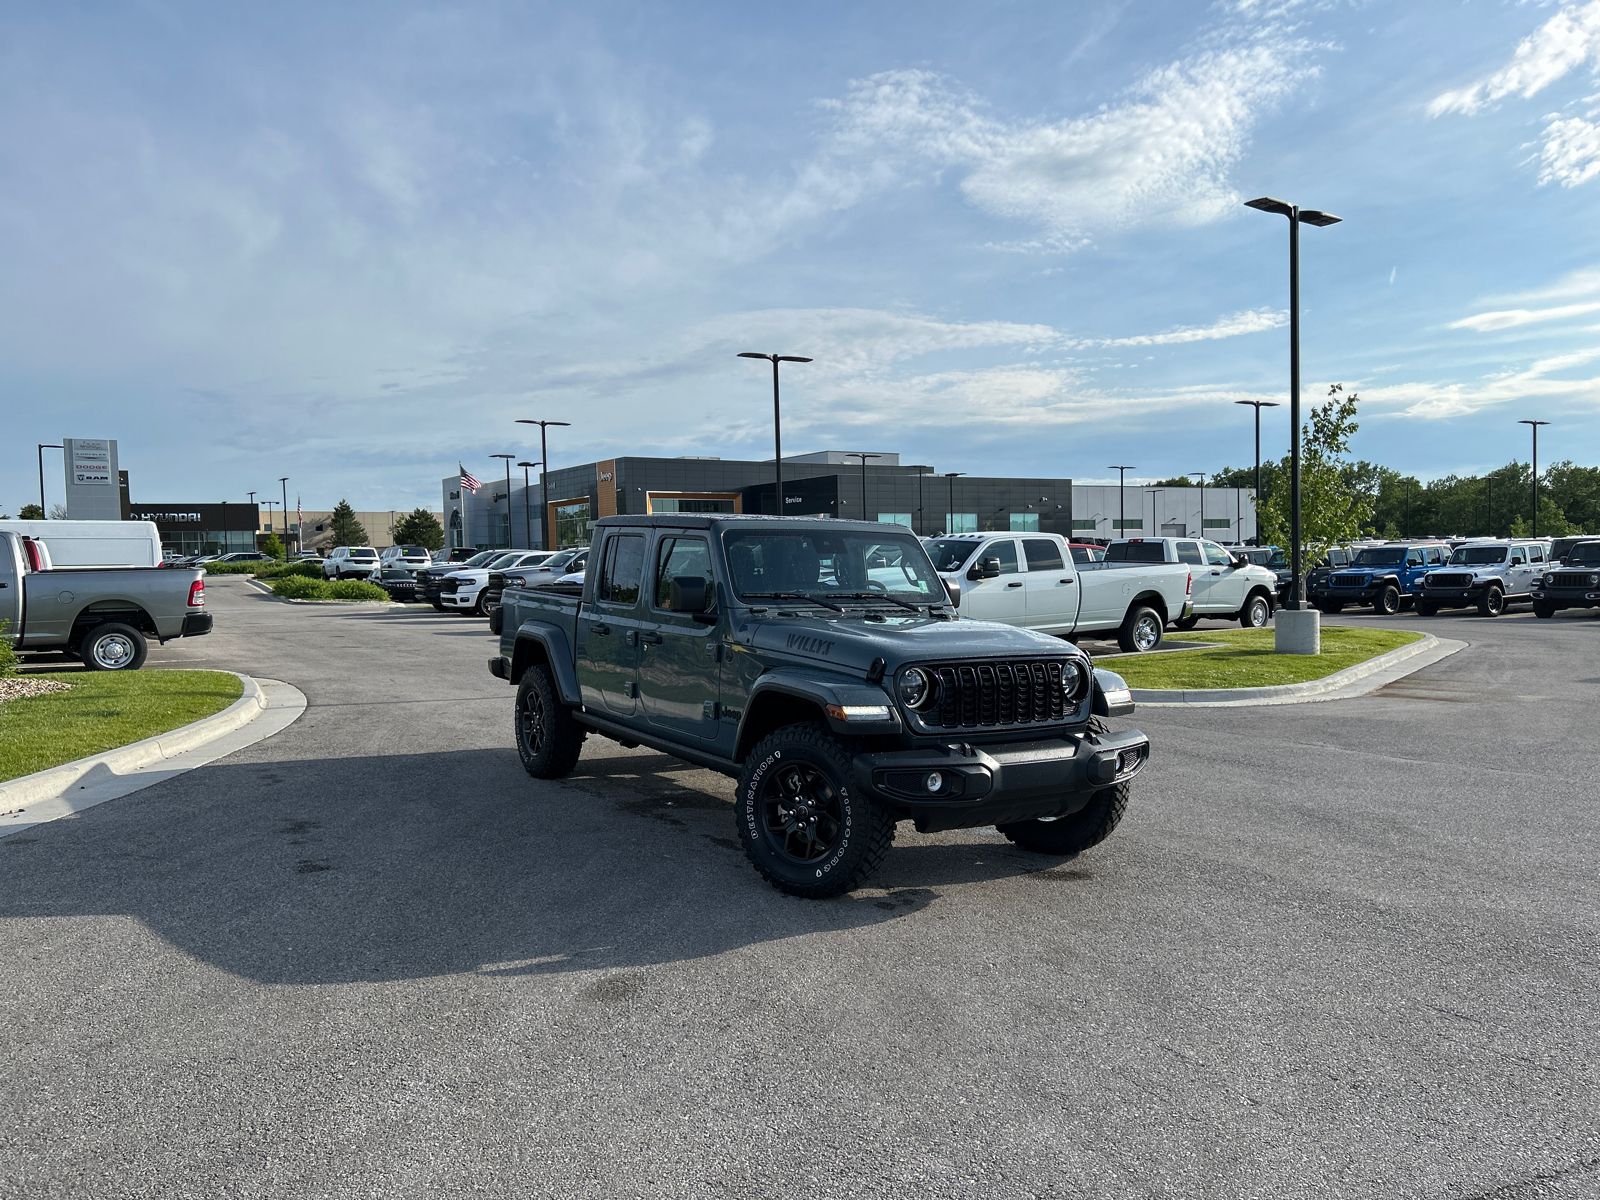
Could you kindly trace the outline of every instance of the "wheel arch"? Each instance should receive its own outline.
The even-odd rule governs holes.
[[[508,681],[514,686],[520,683],[525,672],[532,666],[544,666],[549,669],[555,681],[559,697],[564,704],[577,705],[581,703],[581,694],[576,675],[573,654],[565,632],[555,626],[530,621],[517,629]]]
[[[87,605],[74,616],[68,639],[68,649],[75,653],[87,633],[99,625],[110,622],[126,624],[160,643],[164,641],[154,620],[143,606],[132,600],[119,598],[96,601]]]
[[[1138,607],[1148,607],[1155,610],[1165,623],[1171,619],[1170,611],[1165,598],[1159,591],[1149,590],[1136,595],[1129,603],[1124,613],[1123,622],[1127,621],[1134,609]]]

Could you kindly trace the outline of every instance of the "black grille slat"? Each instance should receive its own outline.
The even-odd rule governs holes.
[[[1545,576],[1545,586],[1563,588],[1590,588],[1590,572],[1554,572]]]
[[[1435,573],[1427,577],[1427,586],[1457,588],[1468,587],[1472,585],[1474,578],[1471,574]]]
[[[924,725],[944,729],[995,729],[1064,721],[1077,706],[1069,703],[1062,689],[1068,665],[1063,661],[1026,661],[939,665],[926,668],[936,685],[935,702],[917,714]]]

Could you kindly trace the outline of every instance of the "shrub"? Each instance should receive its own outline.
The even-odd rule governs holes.
[[[261,550],[275,560],[283,560],[286,555],[284,545],[275,533],[271,533],[261,545]]]
[[[307,578],[318,579],[322,577],[321,563],[313,561],[302,560],[294,562],[258,563],[255,575],[261,579],[277,579],[289,576],[298,576]]]
[[[326,599],[326,584],[321,579],[313,579],[300,575],[287,575],[277,580],[272,587],[273,595],[293,599]]]
[[[389,600],[388,593],[382,588],[364,580],[341,580],[325,584],[328,598],[340,600]]]
[[[254,562],[235,562],[233,563],[217,563],[203,564],[203,569],[207,574],[222,575],[237,575],[258,573],[258,568],[266,564]]]
[[[9,620],[0,620],[0,677],[13,676],[17,674],[17,657],[9,639],[6,635],[6,631],[9,625]]]

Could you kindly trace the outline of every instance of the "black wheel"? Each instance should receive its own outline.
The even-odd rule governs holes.
[[[1323,601],[1318,604],[1320,611],[1327,615],[1336,615],[1342,612],[1343,603],[1336,601]]]
[[[1555,609],[1546,603],[1536,602],[1533,605],[1533,611],[1536,617],[1542,619],[1549,619],[1553,617]]]
[[[1503,592],[1498,586],[1490,585],[1481,596],[1478,603],[1478,610],[1480,615],[1488,617],[1497,617],[1503,614],[1506,606]]]
[[[1415,609],[1419,616],[1435,616],[1438,610],[1437,605],[1419,599],[1415,603]]]
[[[859,886],[880,865],[892,843],[896,826],[892,813],[855,789],[851,781],[849,750],[820,724],[806,723],[787,726],[767,736],[751,750],[738,779],[736,818],[739,838],[753,866],[778,890],[808,899],[838,896]]]
[[[1244,629],[1258,629],[1266,627],[1271,619],[1271,604],[1265,595],[1257,593],[1248,598],[1240,614],[1240,624]]]
[[[502,607],[496,607],[493,611],[489,613],[489,628],[492,633],[497,635],[501,633],[502,629]]]
[[[444,612],[448,611],[439,599],[435,599],[431,602],[434,609],[439,612]]]
[[[1137,605],[1130,609],[1118,633],[1118,645],[1125,652],[1148,652],[1159,648],[1162,640],[1164,623],[1157,612],[1145,606]]]
[[[1191,614],[1190,616],[1179,619],[1172,623],[1174,629],[1185,632],[1194,629],[1198,622],[1200,616]]]
[[[83,636],[77,652],[88,669],[107,671],[140,669],[147,657],[147,644],[143,635],[132,627],[121,623],[109,622],[97,626]]]
[[[1054,819],[1031,820],[995,826],[1008,839],[1023,849],[1042,854],[1057,855],[1073,855],[1098,844],[1113,832],[1125,812],[1129,793],[1129,784],[1125,782],[1095,792],[1085,807],[1077,813]]]
[[[478,617],[482,617],[486,615],[483,592],[480,590],[473,606],[470,611],[470,615]]]
[[[578,762],[587,731],[573,719],[571,711],[561,703],[553,680],[546,666],[537,665],[528,668],[520,681],[514,709],[514,730],[517,747],[525,770],[535,778],[552,779],[564,777],[572,771]]]
[[[1379,592],[1375,598],[1372,606],[1374,613],[1378,615],[1393,615],[1399,612],[1400,604],[1400,593],[1394,585],[1385,585]]]

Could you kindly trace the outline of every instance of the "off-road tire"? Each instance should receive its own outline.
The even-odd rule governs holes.
[[[1263,593],[1255,593],[1247,598],[1239,617],[1241,627],[1248,629],[1257,629],[1264,628],[1271,622],[1272,608],[1270,600]]]
[[[573,718],[571,710],[562,704],[549,668],[541,664],[528,667],[519,683],[514,710],[514,737],[524,769],[534,778],[555,779],[568,775],[577,764],[588,731]]]
[[[1417,599],[1414,606],[1418,615],[1430,617],[1436,615],[1438,608],[1435,604]]]
[[[1342,612],[1343,606],[1343,602],[1331,601],[1324,601],[1317,604],[1318,609],[1326,615],[1336,615]]]
[[[1153,651],[1159,648],[1163,635],[1164,622],[1157,611],[1143,605],[1135,605],[1128,612],[1117,636],[1120,649],[1128,653]]]
[[[1200,618],[1198,615],[1191,615],[1172,622],[1172,626],[1175,630],[1186,632],[1194,629]]]
[[[750,752],[738,777],[735,814],[738,838],[753,866],[776,889],[798,897],[822,899],[840,895],[860,886],[880,866],[896,834],[893,812],[856,788],[851,773],[852,747],[815,722],[784,726],[765,737]]]
[[[94,671],[138,670],[145,662],[148,650],[145,638],[137,629],[119,622],[106,622],[96,626],[83,635],[76,651],[88,669]]]
[[[1022,849],[1045,855],[1075,855],[1100,843],[1112,833],[1124,815],[1129,797],[1129,783],[1125,781],[1096,791],[1083,809],[1071,815],[1051,820],[1033,820],[997,825],[997,830]]]
[[[1481,616],[1490,617],[1497,617],[1505,613],[1506,607],[1503,591],[1495,585],[1489,585],[1482,594],[1478,602],[1478,611]]]
[[[1543,603],[1535,602],[1532,607],[1535,617],[1542,619],[1548,619],[1553,618],[1556,610],[1551,606]]]
[[[1381,616],[1397,614],[1400,610],[1401,602],[1401,594],[1396,586],[1390,584],[1384,586],[1378,593],[1373,602],[1372,607],[1374,613]]]

